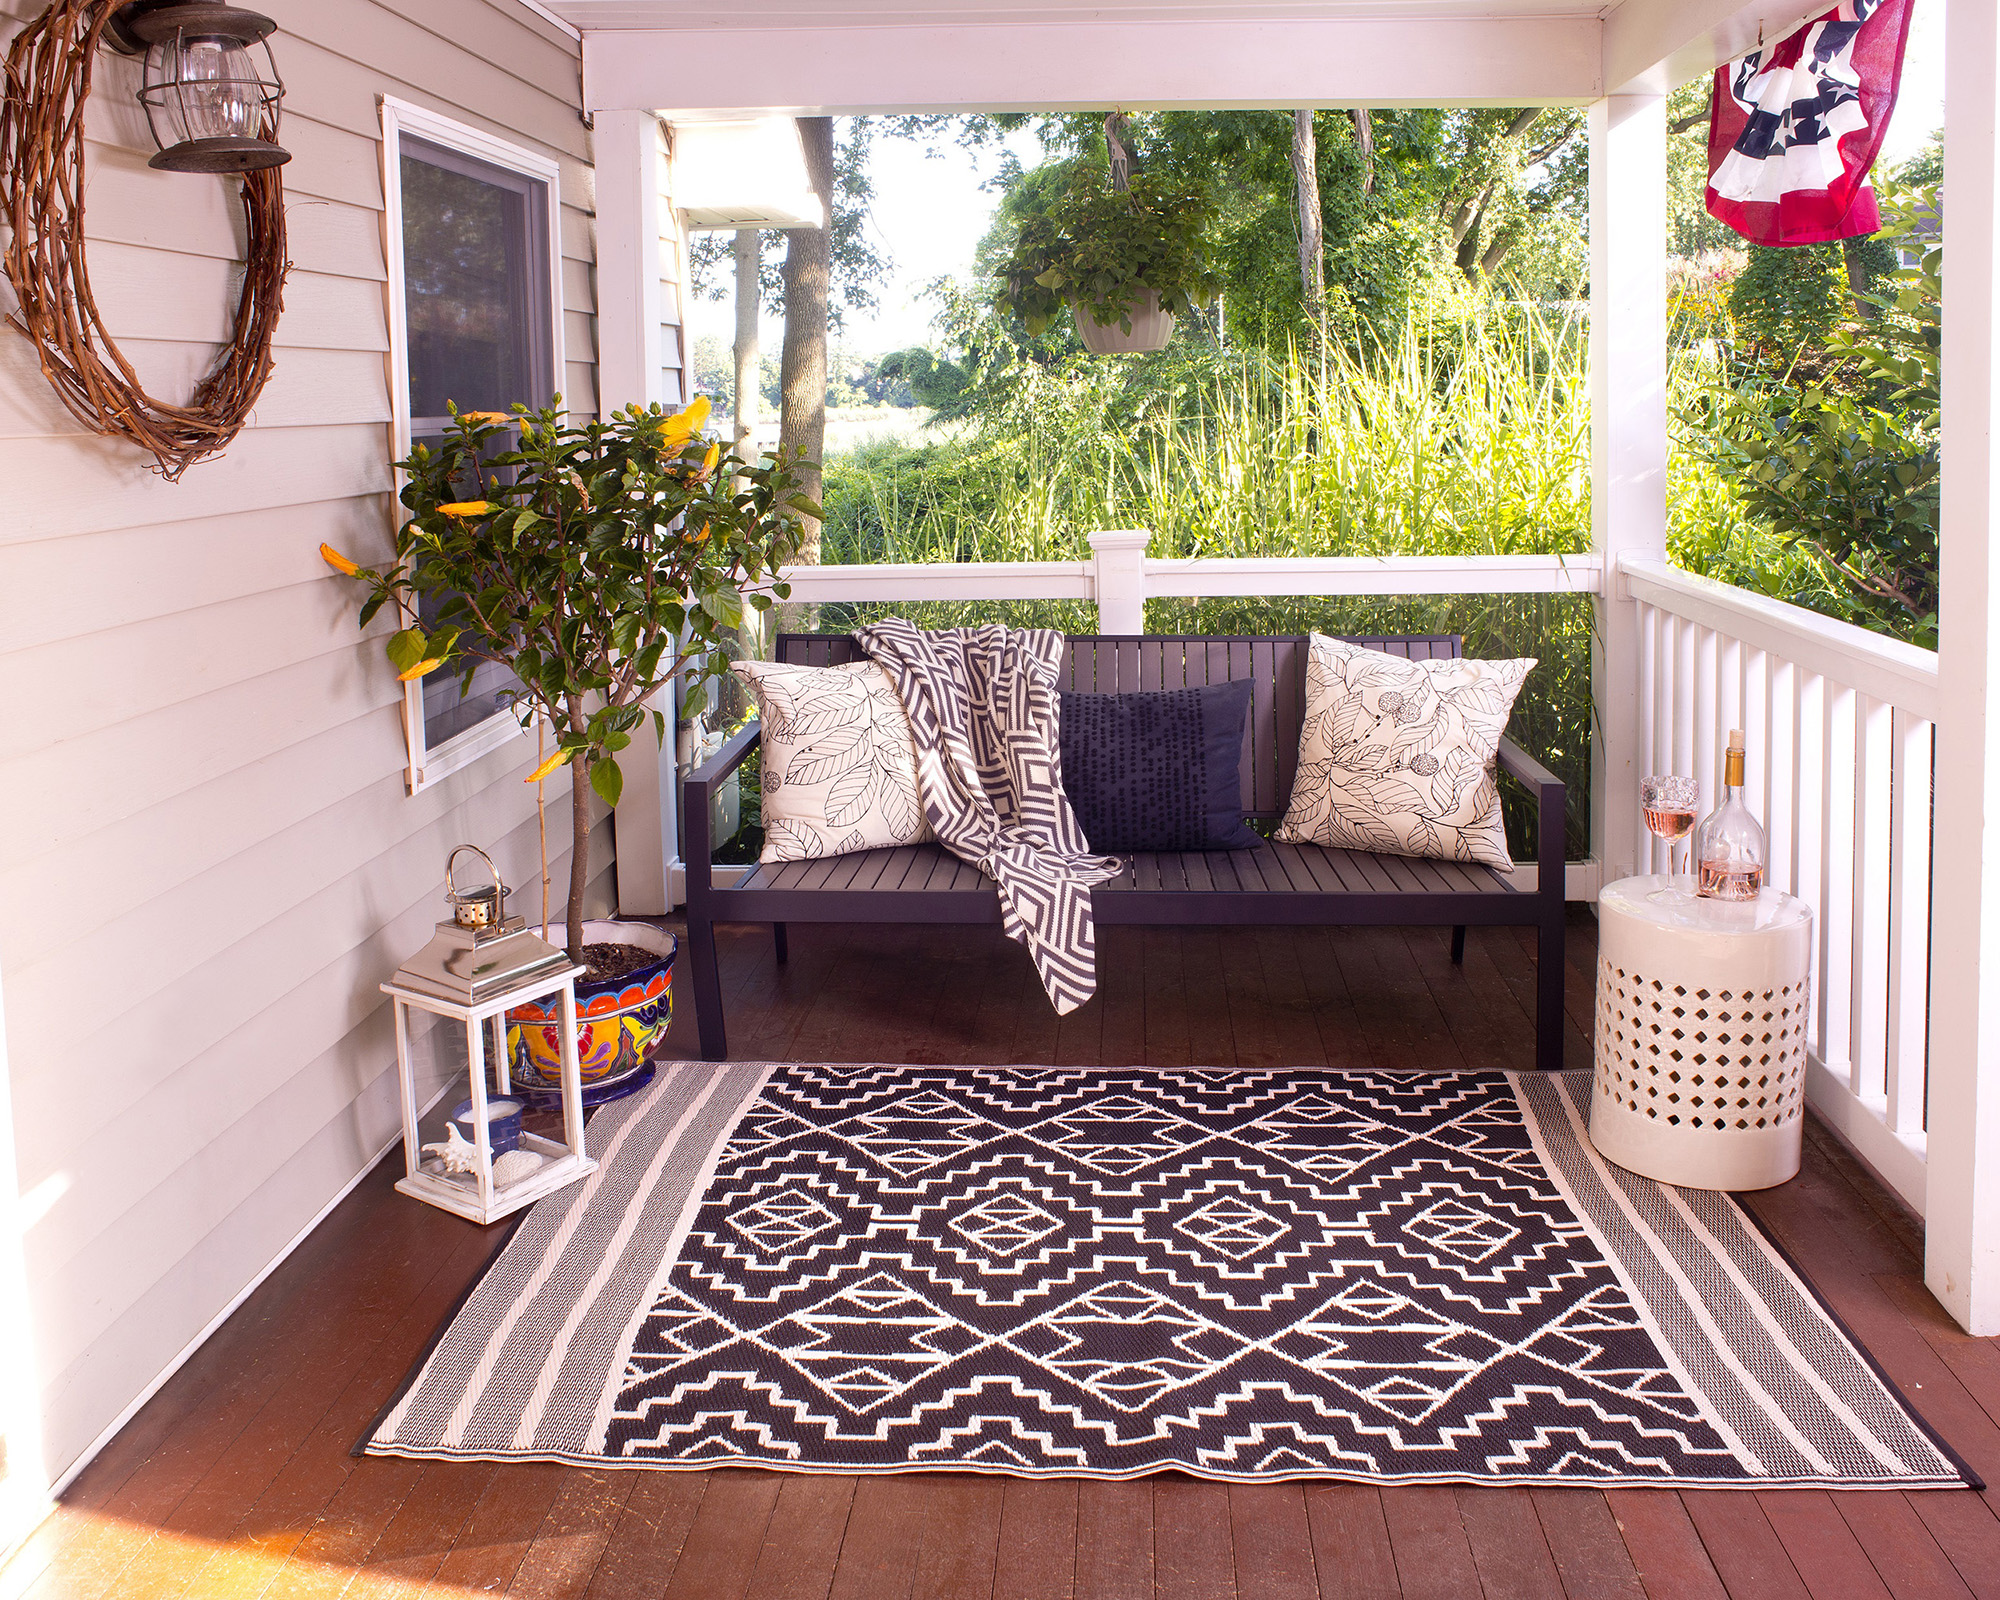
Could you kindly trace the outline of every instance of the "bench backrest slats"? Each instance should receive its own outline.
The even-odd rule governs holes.
[[[1058,685],[1068,692],[1113,693],[1196,687],[1247,679],[1253,684],[1251,712],[1245,731],[1242,804],[1247,817],[1282,817],[1295,778],[1305,699],[1308,636],[1071,636]],[[852,635],[779,633],[773,658],[796,665],[829,666],[865,659]],[[1462,636],[1349,636],[1347,642],[1413,660],[1454,659],[1462,655]]]

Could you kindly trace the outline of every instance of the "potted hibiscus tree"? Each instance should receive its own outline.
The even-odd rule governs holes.
[[[568,423],[558,400],[540,411],[453,413],[453,425],[435,449],[420,445],[402,462],[404,520],[388,564],[368,568],[323,545],[324,559],[364,587],[358,618],[364,628],[388,607],[400,625],[386,640],[386,655],[402,681],[496,662],[518,679],[512,707],[526,728],[539,728],[547,754],[526,777],[538,784],[565,764],[572,769],[572,846],[563,943],[587,971],[578,988],[585,1081],[603,1086],[629,1079],[670,1012],[671,937],[639,924],[587,924],[582,911],[590,872],[590,793],[615,806],[624,784],[618,758],[636,736],[671,737],[665,716],[646,702],[679,674],[686,706],[698,711],[727,667],[746,605],[762,612],[790,590],[770,577],[799,545],[800,518],[820,511],[798,488],[797,463],[770,457],[748,464],[702,437],[706,399],[676,413],[632,407],[604,421]],[[531,1088],[560,1045],[530,1026],[515,1054]],[[633,1000],[633,1006],[594,1004],[606,992]],[[538,1015],[509,1018],[518,1025],[546,1022]]]

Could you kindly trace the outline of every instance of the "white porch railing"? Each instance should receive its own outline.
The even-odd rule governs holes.
[[[1619,563],[1619,582],[1638,606],[1641,675],[1637,748],[1643,771],[1697,776],[1706,807],[1717,794],[1719,751],[1731,727],[1747,731],[1747,800],[1768,827],[1771,883],[1810,902],[1816,915],[1808,1096],[1818,1110],[1919,1213],[1925,1206],[1925,1109],[1932,838],[1932,731],[1939,704],[1936,654],[1650,560],[1625,557]],[[1665,870],[1664,847],[1648,837],[1649,870]]]

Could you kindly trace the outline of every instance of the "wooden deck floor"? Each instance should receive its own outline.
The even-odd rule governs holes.
[[[941,1474],[883,1478],[623,1471],[353,1459],[346,1452],[492,1247],[482,1230],[392,1193],[388,1167],[375,1173],[104,1451],[0,1577],[0,1598],[459,1594],[666,1596],[679,1600],[1349,1600],[1655,1596],[1659,1600],[2000,1596],[2000,1506],[1991,1493],[1628,1491],[1214,1485],[1172,1475],[1118,1485]],[[1511,932],[1473,930],[1464,971],[1449,967],[1444,932],[1107,932],[1101,952],[1105,989],[1094,1004],[1059,1022],[1041,999],[1024,958],[988,929],[797,929],[781,970],[762,931],[732,931],[722,943],[735,1040],[743,1057],[996,1062],[1526,1066],[1532,955]],[[2000,1486],[2000,1346],[1960,1336],[1922,1289],[1913,1227],[1871,1179],[1815,1131],[1802,1177],[1752,1202],[1893,1376],[1987,1479]],[[1569,983],[1573,1061],[1585,1061],[1592,924],[1578,915]]]

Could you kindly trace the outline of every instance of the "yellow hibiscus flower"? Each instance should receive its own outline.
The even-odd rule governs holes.
[[[440,513],[451,517],[465,519],[488,515],[493,509],[491,503],[485,500],[470,501],[442,504],[437,508]]]
[[[567,763],[571,753],[559,748],[548,756],[529,773],[524,781],[530,783],[540,782],[561,766]]]
[[[359,565],[326,543],[322,543],[319,548],[319,552],[326,563],[342,574],[350,576],[355,575],[359,570]]]

